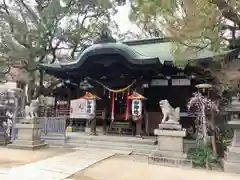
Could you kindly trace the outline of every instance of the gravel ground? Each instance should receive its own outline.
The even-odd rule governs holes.
[[[193,180],[191,179],[198,180],[204,180],[202,179],[209,180],[215,179],[222,180],[240,180],[240,175],[231,174],[220,172],[200,170],[190,169],[184,169],[169,167],[165,167],[157,165],[147,164],[147,157],[137,156],[115,156],[111,158],[96,164],[84,170],[77,173],[69,178],[69,180],[114,180],[144,180],[148,179],[153,180],[157,180],[161,179],[166,180]]]
[[[63,148],[50,148],[41,150],[33,151],[24,150],[10,149],[4,147],[0,147],[0,168],[8,168],[15,167],[29,163],[34,162],[51,157],[65,153],[72,151],[71,149]]]

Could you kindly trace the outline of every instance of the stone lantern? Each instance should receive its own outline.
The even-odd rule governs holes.
[[[203,96],[205,96],[209,97],[210,90],[212,89],[212,85],[210,84],[199,84],[195,86],[198,90],[199,91],[200,91]]]
[[[240,173],[240,115],[240,102],[238,98],[239,97],[234,97],[233,96],[231,105],[226,108],[226,111],[230,113],[231,115],[231,119],[228,123],[231,128],[233,128],[234,132],[234,133],[231,145],[227,148],[227,151],[225,152],[223,164],[224,166],[224,170],[225,172],[236,173]]]

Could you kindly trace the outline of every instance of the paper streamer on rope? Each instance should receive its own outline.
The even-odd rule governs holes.
[[[94,80],[94,81],[102,86],[102,87],[111,92],[117,93],[126,91],[127,90],[132,86],[135,84],[136,80],[135,80],[129,85],[124,88],[118,89],[116,90],[109,88],[100,82],[96,80]]]

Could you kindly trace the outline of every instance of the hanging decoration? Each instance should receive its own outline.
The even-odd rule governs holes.
[[[117,89],[112,89],[108,87],[102,83],[97,80],[91,79],[95,82],[100,85],[104,88],[103,92],[104,96],[107,92],[108,90],[108,98],[111,99],[111,106],[112,104],[111,111],[111,120],[114,121],[115,115],[114,113],[115,109],[115,100],[118,100],[118,98],[123,99],[126,95],[126,106],[125,119],[127,120],[129,118],[128,115],[130,101],[129,101],[128,97],[130,93],[130,89],[136,82],[136,80],[133,80],[133,82],[127,86],[123,88]],[[87,80],[85,80],[81,85],[80,83],[80,89],[83,83],[84,85],[87,84]],[[72,85],[77,85],[70,82],[65,82],[67,83],[74,84]]]
[[[111,97],[111,121],[114,121],[115,117],[115,100],[122,99],[124,99],[126,93],[126,102],[125,117],[126,121],[129,117],[128,118],[129,106],[129,101],[128,97],[129,95],[130,89],[136,82],[136,80],[135,79],[132,83],[125,87],[120,89],[112,89],[108,87],[102,83],[96,80],[93,80],[104,88],[104,94],[105,94],[107,90],[109,94],[108,93],[109,100]],[[128,91],[127,92],[127,93],[124,92]]]
[[[111,116],[111,121],[114,121],[114,116],[115,116],[114,112],[115,108],[115,96],[114,98],[115,95],[113,91],[112,94],[112,103]]]
[[[97,80],[91,79],[95,82],[100,85],[104,88],[103,92],[104,96],[105,94],[108,95],[108,98],[111,99],[111,120],[114,121],[115,115],[114,113],[115,109],[115,100],[122,99],[124,99],[126,95],[126,102],[125,117],[126,121],[129,117],[128,116],[130,100],[129,101],[128,97],[130,94],[130,89],[136,82],[136,80],[133,80],[132,83],[127,86],[123,88],[117,89],[112,89],[108,87],[102,83]],[[79,86],[82,89],[89,89],[84,87],[86,86],[83,85],[89,84],[87,80],[84,80]],[[78,84],[74,84],[70,82],[65,82],[74,85],[78,86],[77,85]]]
[[[123,101],[125,93],[123,91],[122,94],[121,98]]]
[[[96,80],[92,80],[94,81],[100,85],[104,88],[104,93],[105,95],[107,89],[110,93],[111,92],[118,93],[128,91],[136,82],[136,81],[135,79],[132,83],[125,87],[120,89],[115,90],[108,87],[102,83]],[[79,86],[81,85],[79,85],[76,83],[75,83],[68,81],[64,81],[64,83],[70,84],[75,86]],[[86,81],[82,82],[84,83],[84,85],[88,82]],[[89,85],[92,87],[90,84]],[[81,88],[83,87],[79,87]]]
[[[132,83],[125,87],[120,89],[115,89],[117,90],[113,89],[112,89],[108,87],[102,83],[96,80],[94,80],[95,82],[102,86],[102,87],[110,92],[117,93],[123,92],[129,90],[136,82],[136,81],[135,79]]]

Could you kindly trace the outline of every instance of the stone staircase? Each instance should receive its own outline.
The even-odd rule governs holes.
[[[75,150],[87,150],[85,151],[91,150],[100,151],[104,150],[111,151],[118,154],[130,154],[147,155],[151,155],[154,150],[156,150],[157,146],[158,145],[154,145],[156,140],[156,137],[145,137],[144,139],[136,137],[130,136],[102,135],[94,136],[88,135],[84,133],[74,132],[70,132],[72,133],[67,133],[67,136],[65,140],[63,136],[57,137],[58,136],[53,136],[45,137],[44,140],[52,146],[65,146],[71,148]],[[194,149],[196,145],[195,141],[191,140],[184,140],[184,150],[186,153],[190,149]]]
[[[93,136],[88,135],[81,133],[72,134],[68,134],[68,138],[65,145],[73,147],[76,150],[84,150],[82,149],[91,150],[106,150],[121,154],[132,154],[145,155],[149,155],[153,152],[152,151],[156,149],[156,145],[154,145],[155,141],[155,138],[148,138],[144,139],[135,137],[127,136],[115,136],[111,135],[103,136],[105,135]]]

